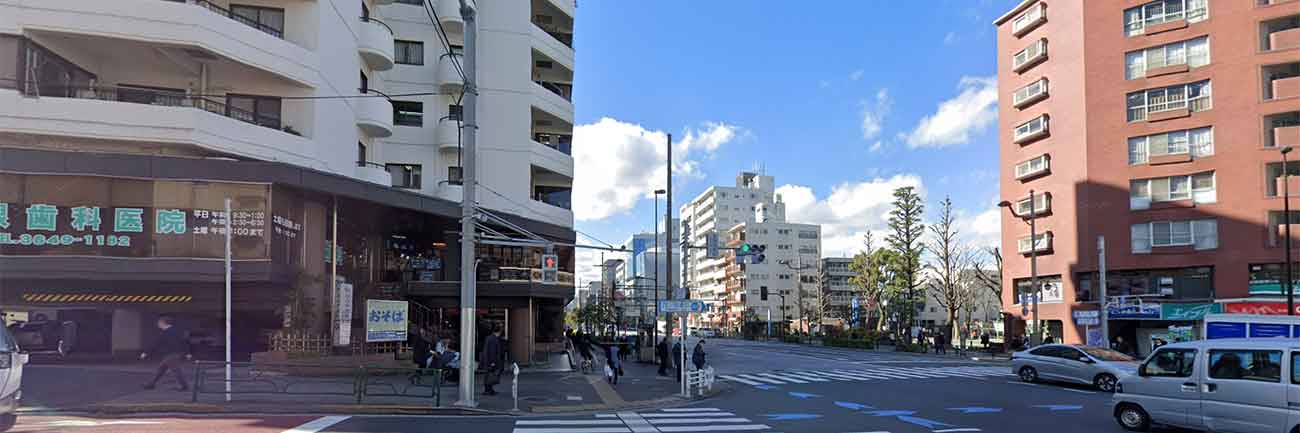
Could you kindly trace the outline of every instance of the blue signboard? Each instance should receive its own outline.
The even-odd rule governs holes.
[[[1252,338],[1272,338],[1281,337],[1285,338],[1290,337],[1290,326],[1283,324],[1275,324],[1254,323],[1250,324],[1249,336]]]
[[[1162,310],[1161,305],[1149,303],[1147,304],[1119,305],[1112,305],[1108,307],[1108,319],[1134,319],[1138,320],[1145,319],[1160,319]]]
[[[661,313],[699,313],[708,311],[708,305],[701,301],[697,300],[659,300],[659,309]]]
[[[1245,338],[1247,335],[1247,327],[1245,323],[1231,322],[1210,322],[1206,324],[1206,339]]]

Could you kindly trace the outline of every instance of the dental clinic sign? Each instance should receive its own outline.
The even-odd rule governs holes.
[[[47,203],[24,204],[0,202],[0,253],[7,255],[29,255],[88,254],[108,256],[154,256],[219,257],[219,252],[205,246],[207,239],[224,240],[226,215],[224,210],[126,207],[106,207],[90,205],[63,206]],[[231,212],[232,236],[237,239],[263,239],[266,235],[266,213],[259,210],[238,210]],[[179,254],[168,254],[170,250]]]

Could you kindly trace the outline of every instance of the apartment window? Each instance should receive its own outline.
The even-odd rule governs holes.
[[[448,106],[448,114],[447,119],[455,121],[459,121],[463,120],[463,106],[454,104]]]
[[[1151,156],[1189,154],[1195,158],[1214,155],[1213,132],[1212,126],[1194,129],[1173,131],[1128,139],[1130,165],[1147,164]]]
[[[409,65],[424,65],[424,46],[422,42],[401,40],[395,40],[395,63]]]
[[[1018,36],[1026,33],[1041,24],[1046,19],[1045,12],[1046,5],[1042,3],[1038,3],[1023,12],[1014,19],[1011,26],[1012,33]]]
[[[760,286],[760,300],[763,301],[767,301],[769,293],[768,288],[767,286]]]
[[[270,128],[281,129],[281,99],[273,97],[229,94],[227,98],[227,116],[250,123]]]
[[[283,38],[285,19],[285,13],[283,9],[257,6],[230,4],[230,18],[249,26],[263,31],[276,37]]]
[[[806,230],[801,230],[798,234],[798,238],[803,239],[818,239],[818,234],[816,231]]]
[[[1187,109],[1192,112],[1204,111],[1212,108],[1211,97],[1211,84],[1209,80],[1199,82],[1141,91],[1131,93],[1127,96],[1128,122],[1142,121],[1146,120],[1149,114],[1180,109]]]
[[[1157,221],[1146,223],[1132,224],[1131,229],[1131,246],[1133,254],[1151,253],[1153,248],[1183,246],[1191,246],[1198,250],[1206,250],[1218,248],[1217,219],[1200,219],[1198,220],[1168,221]]]
[[[1160,0],[1125,10],[1125,34],[1130,37],[1144,34],[1147,27],[1151,26],[1184,19],[1189,23],[1201,22],[1208,17],[1208,0]]]
[[[422,166],[418,164],[386,164],[385,167],[392,177],[392,186],[400,188],[413,189],[421,189],[421,176]]]
[[[1013,69],[1017,72],[1023,71],[1047,56],[1047,39],[1039,39],[1013,55]]]
[[[1210,64],[1210,54],[1208,37],[1202,37],[1191,40],[1176,42],[1143,50],[1134,51],[1126,54],[1126,79],[1144,78],[1149,70],[1171,66],[1185,65],[1189,68],[1196,68]]]
[[[1049,133],[1048,125],[1049,121],[1048,115],[1044,114],[1035,118],[1016,127],[1013,133],[1013,141],[1016,143],[1022,143],[1045,136]]]
[[[394,121],[395,125],[420,127],[423,126],[423,105],[421,102],[407,101],[391,101],[394,111]]]
[[[1213,203],[1217,201],[1216,186],[1214,172],[1206,172],[1197,174],[1134,180],[1130,182],[1130,209],[1135,210],[1148,209],[1152,202],[1162,202],[1186,200],[1191,200],[1195,203]]]
[[[788,280],[792,279],[792,276],[789,274],[779,274],[778,277],[779,280]]]
[[[1015,166],[1016,179],[1024,179],[1033,176],[1047,173],[1050,169],[1050,157],[1046,154],[1020,163]]]
[[[1032,212],[1036,214],[1042,214],[1050,211],[1050,203],[1051,201],[1050,194],[1044,193],[1038,193],[1033,197],[1034,203]],[[1029,215],[1031,212],[1029,196],[1022,199],[1016,202],[1016,213],[1023,215]]]
[[[1018,240],[1018,252],[1022,254],[1027,254],[1033,251],[1041,252],[1050,251],[1052,248],[1052,234],[1048,232],[1046,233],[1039,233],[1034,237],[1035,241],[1031,243],[1029,236],[1025,236],[1019,239]]]
[[[1047,78],[1042,78],[1013,92],[1013,106],[1020,108],[1042,99],[1048,95],[1048,82]]]

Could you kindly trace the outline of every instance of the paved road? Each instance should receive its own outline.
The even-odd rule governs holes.
[[[685,407],[636,411],[587,413],[552,416],[454,418],[450,417],[356,417],[323,419],[310,429],[299,428],[294,432],[368,432],[579,433],[670,433],[705,432],[818,433],[885,432],[894,433],[1021,432],[1104,433],[1121,431],[1110,415],[1109,396],[1087,388],[1019,383],[1004,363],[975,362],[957,357],[951,358],[716,339],[709,341],[709,360],[732,391]],[[185,432],[205,430],[179,423],[167,431]],[[258,432],[276,430],[253,430],[254,423],[235,424],[241,431]],[[101,430],[87,428],[86,432],[148,430],[142,429]],[[285,424],[293,419],[272,424],[277,428]],[[24,427],[31,428],[30,420],[23,420]],[[209,423],[227,420],[202,420]]]

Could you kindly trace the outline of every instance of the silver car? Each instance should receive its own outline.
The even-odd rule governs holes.
[[[1078,345],[1050,344],[1014,353],[1012,357],[1012,371],[1024,382],[1050,381],[1089,384],[1104,392],[1113,392],[1120,378],[1136,373],[1138,361],[1131,356],[1109,349]]]

